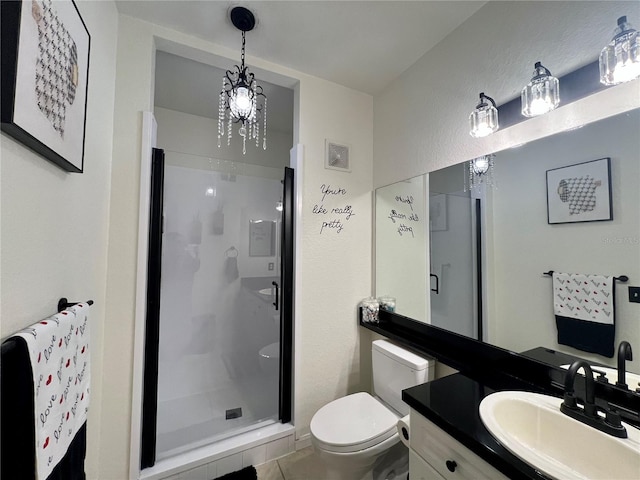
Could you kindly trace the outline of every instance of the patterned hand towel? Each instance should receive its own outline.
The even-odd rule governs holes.
[[[76,434],[86,421],[89,403],[90,370],[89,361],[89,324],[88,317],[90,306],[82,302],[43,320],[15,334],[25,340],[29,354],[34,385],[36,478],[42,480],[47,478],[66,453]]]
[[[614,356],[615,317],[614,304],[614,276],[573,274],[553,272],[554,311],[558,332],[558,343],[576,348],[587,352],[596,353],[610,358]]]

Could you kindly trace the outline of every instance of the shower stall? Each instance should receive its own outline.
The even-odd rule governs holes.
[[[270,424],[291,421],[291,377],[293,237],[292,212],[293,171],[220,160],[188,154],[155,150],[153,162],[144,382],[142,445],[142,469],[156,462]]]
[[[481,270],[481,220],[480,201],[468,191],[464,190],[440,193],[431,181],[429,198],[430,276],[430,288],[431,324],[459,334],[478,339],[483,339],[482,319]]]

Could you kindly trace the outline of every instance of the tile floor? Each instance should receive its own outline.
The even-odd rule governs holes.
[[[307,447],[298,451],[276,460],[271,461],[261,465],[256,466],[258,476],[258,480],[326,480],[325,470],[322,462],[313,451],[312,447]]]

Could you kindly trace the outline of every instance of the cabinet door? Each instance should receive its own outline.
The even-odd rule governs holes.
[[[410,443],[411,447],[417,454],[428,462],[444,479],[451,480],[508,480],[508,478],[474,453],[437,426],[415,411],[411,410],[410,422],[411,438]]]
[[[409,476],[410,480],[446,480],[441,475],[417,454],[413,450],[409,450]]]

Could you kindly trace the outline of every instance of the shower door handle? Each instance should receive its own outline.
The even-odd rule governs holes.
[[[431,292],[436,292],[434,293],[439,294],[439,277],[435,274],[430,274],[430,279],[433,278],[435,278],[435,290],[434,288],[430,288]]]
[[[279,286],[277,282],[273,281],[272,284],[275,288],[275,302],[273,302],[273,304],[275,308],[276,312],[279,308]]]

